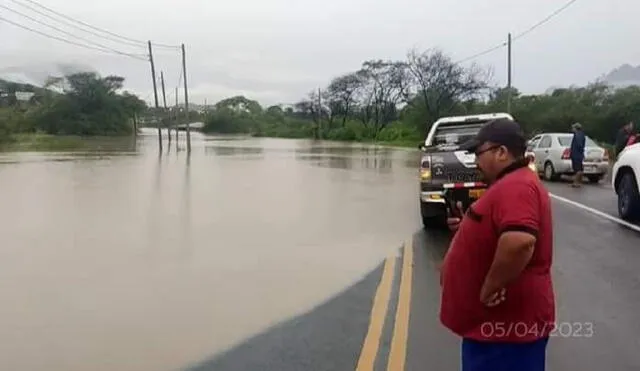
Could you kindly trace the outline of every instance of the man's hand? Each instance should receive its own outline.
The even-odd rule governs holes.
[[[494,307],[498,305],[506,300],[506,289],[504,288],[493,292],[493,293],[486,291],[485,287],[482,288],[480,300],[483,304],[489,307]]]
[[[533,254],[536,237],[528,232],[512,231],[502,233],[499,239],[493,262],[485,279],[480,294],[480,301],[489,306],[494,306],[502,303],[505,299],[507,285],[519,277],[529,262]]]
[[[455,210],[448,210],[447,224],[449,228],[452,232],[456,232],[458,229],[463,217],[464,213],[462,204],[459,200],[455,206]]]

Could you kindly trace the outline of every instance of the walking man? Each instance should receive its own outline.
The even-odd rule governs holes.
[[[573,182],[571,187],[580,187],[582,182],[583,172],[584,153],[585,149],[585,143],[586,139],[580,123],[576,123],[572,125],[572,129],[574,133],[570,147],[570,156],[573,170],[575,173]]]
[[[552,262],[552,219],[549,195],[536,174],[529,169],[525,158],[526,140],[519,125],[512,120],[500,119],[485,124],[475,138],[463,145],[463,149],[475,153],[477,166],[490,186],[484,195],[470,206],[464,215],[448,220],[450,228],[455,232],[441,269],[442,292],[440,318],[443,325],[462,338],[462,371],[544,371],[547,342],[555,320],[555,301],[550,271]]]

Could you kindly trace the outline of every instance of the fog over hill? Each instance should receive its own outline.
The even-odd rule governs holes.
[[[600,78],[605,82],[616,87],[624,87],[634,85],[640,85],[640,65],[634,67],[628,64],[624,64],[619,67],[614,69],[607,74]]]
[[[23,64],[0,68],[0,79],[16,83],[32,85],[42,87],[46,81],[48,77],[53,76],[57,77],[71,74],[79,72],[96,72],[94,68],[84,65],[65,63],[33,63],[31,64]]]

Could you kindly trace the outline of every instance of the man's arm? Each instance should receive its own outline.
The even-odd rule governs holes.
[[[579,150],[581,154],[583,154],[585,150],[586,144],[586,135],[583,133],[581,133],[580,140],[580,146]]]
[[[503,194],[494,206],[493,220],[500,232],[500,235],[492,264],[484,282],[481,292],[481,301],[486,302],[497,292],[519,277],[530,261],[534,251],[539,225],[540,216],[539,209],[539,194],[534,186],[526,183],[513,184],[513,188]]]
[[[628,139],[627,135],[624,131],[620,130],[617,135],[615,145],[616,155],[618,155],[624,148]]]
[[[528,232],[512,231],[502,233],[499,239],[497,248],[492,265],[485,279],[481,294],[481,300],[484,302],[495,293],[504,288],[521,274],[529,262],[533,254],[536,238]]]

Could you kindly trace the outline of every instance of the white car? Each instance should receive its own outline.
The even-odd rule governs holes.
[[[640,219],[640,191],[638,182],[640,179],[640,143],[638,143],[627,147],[620,153],[613,167],[612,174],[612,185],[617,195],[618,201],[618,214],[623,220],[635,221]]]
[[[550,181],[557,180],[562,175],[570,175],[574,174],[571,163],[570,156],[570,147],[573,135],[570,133],[542,133],[531,139],[528,143],[528,150],[535,154],[535,163],[537,170],[543,174],[545,180]],[[606,150],[587,136],[585,145],[584,174],[592,183],[597,183],[604,178],[609,170],[609,156]]]

